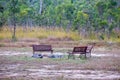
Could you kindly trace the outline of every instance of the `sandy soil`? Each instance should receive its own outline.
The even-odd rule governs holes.
[[[107,42],[109,43],[101,42],[97,42],[97,43],[92,51],[92,58],[91,56],[90,58],[88,53],[86,60],[84,57],[78,58],[78,56],[77,54],[75,59],[68,59],[67,55],[68,57],[67,51],[72,50],[74,46],[86,45],[87,44],[86,42],[72,41],[66,41],[48,40],[28,39],[21,39],[16,42],[11,42],[11,40],[7,40],[9,39],[0,41],[0,80],[120,80],[120,46],[119,48],[120,43],[115,43]],[[32,49],[31,45],[36,44],[47,44],[45,43],[52,45],[54,52],[55,55],[61,55],[64,57],[60,58],[51,58],[45,57],[41,59],[42,58],[33,58],[32,55]],[[37,53],[40,54],[50,55],[50,53],[44,53]]]
[[[101,48],[97,48],[92,51],[92,57],[90,58],[88,54],[87,58],[88,57],[87,59],[83,58],[78,58],[77,55],[75,60],[71,58],[72,59],[68,59],[67,56],[68,54],[66,53],[68,49],[67,47],[66,49],[60,48],[54,48],[54,54],[62,55],[65,57],[59,58],[49,58],[45,57],[41,59],[39,58],[33,58],[32,55],[32,48],[30,47],[14,48],[16,47],[1,47],[0,50],[0,80],[82,80],[80,79],[87,80],[119,80],[120,78],[120,51],[115,49],[111,50]],[[49,55],[51,53],[41,53],[43,54],[47,54]],[[71,49],[70,47],[69,50]]]

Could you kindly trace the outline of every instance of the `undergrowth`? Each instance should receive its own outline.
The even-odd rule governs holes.
[[[108,39],[106,35],[101,36],[105,38],[103,39],[99,39],[97,35],[93,33],[88,34],[91,35],[86,37],[86,38],[80,35],[77,31],[73,31],[71,30],[67,32],[62,28],[56,28],[58,27],[54,28],[39,27],[29,28],[24,28],[19,26],[19,27],[16,28],[16,37],[17,39],[24,38],[31,38],[46,39],[50,39],[65,40],[72,40],[76,41],[83,40],[90,40],[95,41],[93,40],[100,41],[105,41],[116,42],[120,42],[120,38],[113,35],[110,35],[112,36]],[[13,34],[13,29],[8,27],[3,27],[3,28],[0,32],[0,40],[7,39],[11,39]]]
[[[24,28],[18,27],[17,26],[16,33],[16,37],[17,39],[22,38],[36,38],[41,39],[48,38],[57,39],[55,38],[59,39],[63,39],[74,40],[80,40],[80,37],[78,33],[76,32],[71,31],[67,32],[63,29],[54,28],[54,29],[40,28],[31,28],[33,29],[29,28],[25,30],[22,29]],[[13,30],[10,28],[6,27],[5,26],[1,32],[0,30],[0,40],[4,39],[8,38],[6,39],[11,39],[12,38]]]

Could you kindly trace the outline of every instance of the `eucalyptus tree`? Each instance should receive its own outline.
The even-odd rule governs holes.
[[[20,10],[19,5],[19,1],[17,0],[10,0],[9,3],[9,15],[11,18],[12,24],[14,27],[14,29],[12,37],[13,40],[16,40],[16,27],[17,23],[16,25],[17,21],[17,18],[19,14]]]

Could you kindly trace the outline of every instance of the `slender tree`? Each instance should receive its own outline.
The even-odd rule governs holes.
[[[16,25],[17,21],[16,23],[17,19],[17,14],[19,13],[19,9],[18,0],[10,0],[10,1],[9,5],[10,3],[9,8],[10,16],[11,18],[14,29],[13,28],[13,33],[12,38],[14,42],[16,39]]]

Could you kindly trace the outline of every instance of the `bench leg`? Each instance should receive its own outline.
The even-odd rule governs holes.
[[[91,51],[90,53],[90,58],[91,56]]]
[[[53,54],[53,51],[51,51],[51,54]]]
[[[85,54],[85,58],[87,58],[86,53]]]
[[[91,52],[87,53],[89,56],[90,58],[91,56]]]
[[[73,59],[75,59],[75,55],[73,55]]]
[[[71,54],[69,54],[68,56],[68,60],[70,58]]]
[[[33,55],[35,52],[36,51],[33,51]]]

